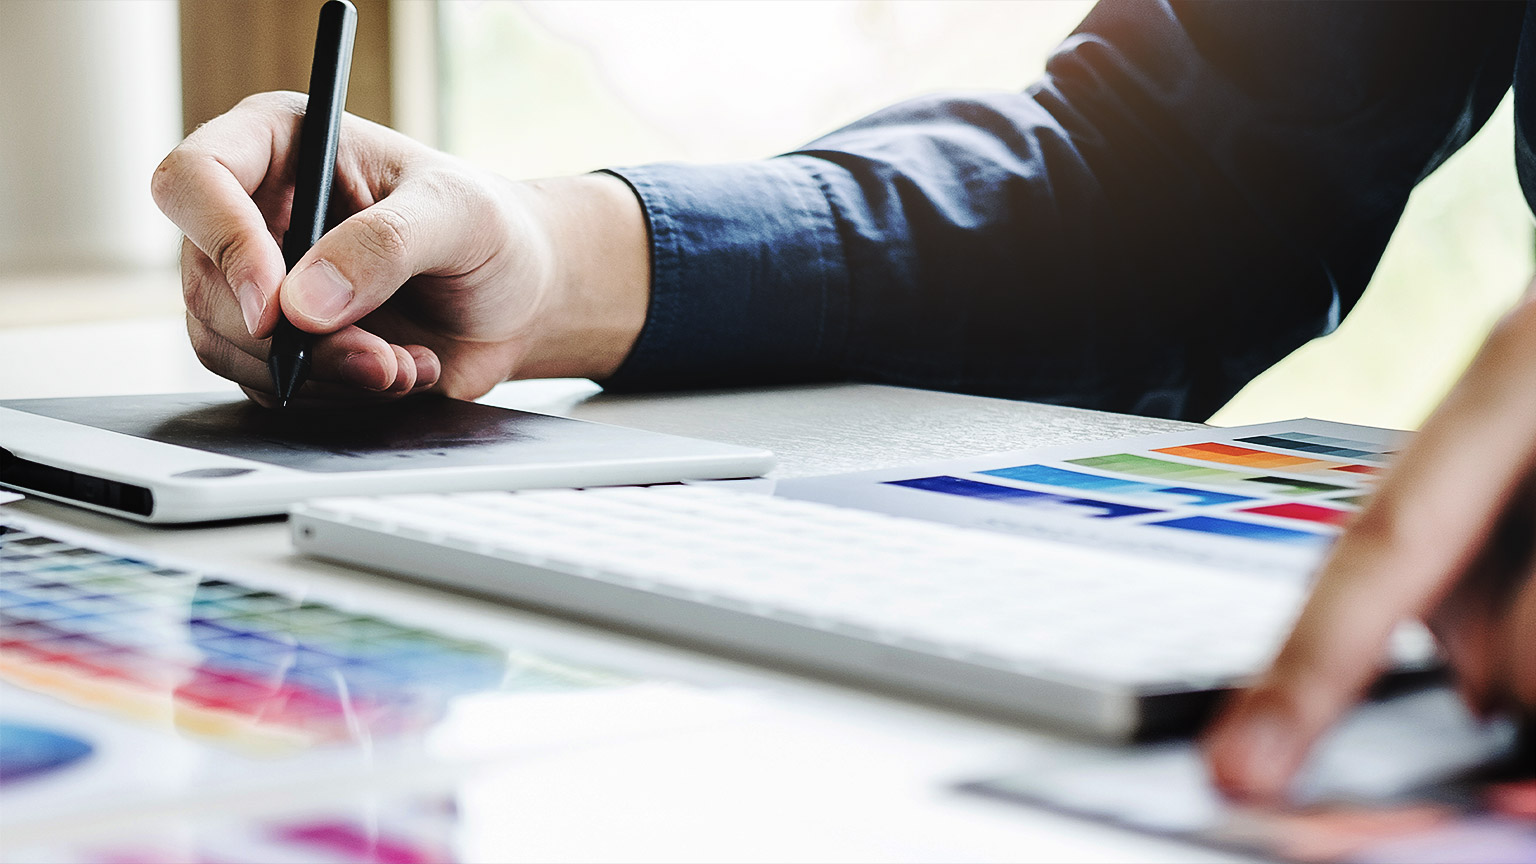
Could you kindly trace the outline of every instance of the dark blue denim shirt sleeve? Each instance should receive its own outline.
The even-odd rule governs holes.
[[[610,171],[626,181],[642,201],[651,238],[651,298],[644,330],[624,365],[605,385],[679,388],[828,378],[840,366],[844,347],[849,275],[836,217],[818,172],[823,166],[813,158],[788,156],[763,161],[713,166],[663,164]]]
[[[1413,187],[1479,129],[1510,86],[1524,8],[1520,3],[1237,3],[1104,0],[1053,55],[1041,80],[1023,93],[946,94],[895,105],[776,159],[716,166],[658,165],[614,170],[637,192],[650,222],[653,276],[650,315],[632,354],[606,386],[621,389],[854,379],[1193,419],[1207,417],[1248,380],[1303,342],[1331,330],[1362,294]]]

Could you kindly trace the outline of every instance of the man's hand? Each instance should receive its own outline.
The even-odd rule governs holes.
[[[300,329],[317,335],[310,381],[300,393],[305,400],[388,397],[429,390],[472,399],[509,377],[607,377],[623,362],[644,322],[649,290],[648,244],[640,203],[620,179],[603,175],[515,184],[349,114],[343,120],[332,209],[337,224],[286,274],[280,244],[289,219],[297,138],[306,99],[297,93],[255,95],[194,132],[161,163],[151,183],[155,201],[185,234],[180,259],[189,333],[200,360],[211,370],[240,384],[250,397],[269,404],[272,386],[266,364],[269,338],[280,312]]]
[[[1253,688],[1238,695],[1207,736],[1206,753],[1216,784],[1234,796],[1265,799],[1281,796],[1315,739],[1355,702],[1382,669],[1389,634],[1400,620],[1421,617],[1433,630],[1454,671],[1464,700],[1480,715],[1502,710],[1536,713],[1536,429],[1536,286],[1534,282],[1522,302],[1499,323],[1466,373],[1391,470],[1367,508],[1338,541],[1293,632],[1271,669]]]

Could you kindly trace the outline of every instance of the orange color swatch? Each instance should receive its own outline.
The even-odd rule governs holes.
[[[1214,442],[1202,443],[1156,449],[1155,452],[1204,461],[1238,465],[1254,468],[1307,471],[1338,467],[1340,463],[1257,450]]]

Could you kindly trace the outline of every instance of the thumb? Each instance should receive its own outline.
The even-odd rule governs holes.
[[[282,283],[279,295],[283,312],[297,328],[314,333],[333,332],[355,322],[385,303],[410,277],[454,262],[461,232],[455,231],[440,203],[420,184],[407,183],[379,202],[355,214],[328,231],[295,266]]]

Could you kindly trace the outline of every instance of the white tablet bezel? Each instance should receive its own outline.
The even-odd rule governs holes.
[[[106,481],[144,487],[152,497],[151,512],[140,514],[12,482],[0,484],[25,493],[148,523],[186,523],[283,514],[293,502],[324,496],[644,484],[758,476],[770,469],[775,461],[770,451],[634,430],[631,446],[622,453],[504,465],[342,472],[305,471],[146,439],[0,406],[0,447],[20,459]],[[242,469],[239,475],[211,477],[177,476],[206,469]],[[531,453],[545,442],[530,442]]]

